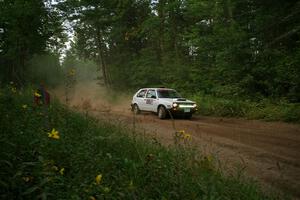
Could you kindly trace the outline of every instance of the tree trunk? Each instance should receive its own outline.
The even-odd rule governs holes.
[[[164,26],[165,19],[165,15],[164,8],[166,3],[165,0],[160,0],[158,4],[157,10],[158,12],[158,16],[160,21],[159,30],[159,35],[158,40],[159,44],[159,59],[161,62],[161,64],[163,64],[164,50],[164,34],[165,28],[164,30],[165,24]]]
[[[232,4],[231,0],[227,0],[228,8],[228,15],[231,21],[233,18],[233,13],[232,8]]]
[[[100,67],[102,70],[102,74],[104,82],[104,83],[107,88],[110,87],[110,80],[108,75],[107,68],[104,56],[103,48],[102,43],[102,36],[100,28],[97,26],[96,30],[97,38],[96,37],[97,41],[98,54],[98,63]]]
[[[229,22],[230,24],[233,19],[232,4],[231,0],[226,0],[225,5],[225,9],[226,17],[228,22]]]

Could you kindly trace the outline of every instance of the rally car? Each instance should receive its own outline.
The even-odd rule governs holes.
[[[197,112],[197,104],[193,101],[182,98],[180,94],[176,90],[168,88],[142,88],[135,93],[132,100],[131,105],[132,110],[135,114],[139,114],[141,111],[145,111],[152,112],[156,113],[160,119],[164,119],[168,116],[172,117],[178,115],[184,116],[186,118],[191,118],[193,113]]]

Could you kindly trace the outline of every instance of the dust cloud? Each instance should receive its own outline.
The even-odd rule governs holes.
[[[75,86],[71,88],[67,88],[63,86],[60,86],[51,91],[57,99],[58,98],[61,102],[65,102],[69,106],[75,109],[81,110],[92,111],[104,112],[111,113],[109,112],[126,114],[130,113],[131,95],[114,91],[107,89],[103,86],[99,85],[96,80],[92,81],[83,81],[75,84]]]

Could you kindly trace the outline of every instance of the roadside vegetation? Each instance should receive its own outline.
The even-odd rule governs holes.
[[[1,135],[0,144],[0,165],[1,169],[0,180],[0,199],[141,199],[158,199],[162,200],[173,199],[278,199],[274,196],[264,194],[256,183],[245,178],[239,173],[232,175],[225,175],[215,166],[216,160],[213,156],[202,156],[189,148],[189,142],[193,138],[183,131],[174,132],[174,147],[164,147],[158,143],[138,136],[129,127],[126,129],[99,121],[69,110],[54,100],[51,106],[47,109],[40,107],[33,106],[32,102],[33,90],[17,90],[13,84],[5,89],[1,89],[0,100],[0,131]]]
[[[231,117],[237,117],[249,119],[260,119],[268,121],[278,121],[293,122],[300,123],[300,103],[290,103],[285,100],[272,100],[266,98],[258,101],[244,100],[240,98],[231,98],[217,97],[210,95],[197,94],[193,95],[188,95],[199,104],[199,109],[198,114],[208,116]]]

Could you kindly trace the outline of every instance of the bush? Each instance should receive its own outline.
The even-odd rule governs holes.
[[[218,98],[213,96],[198,94],[190,97],[198,103],[199,107],[199,114],[204,115],[210,116],[233,117],[243,117],[249,119],[261,119],[269,121],[300,122],[300,104],[292,103],[288,103],[282,100],[277,100],[263,99],[259,102],[255,102],[248,100],[237,99],[237,98],[230,99]]]

